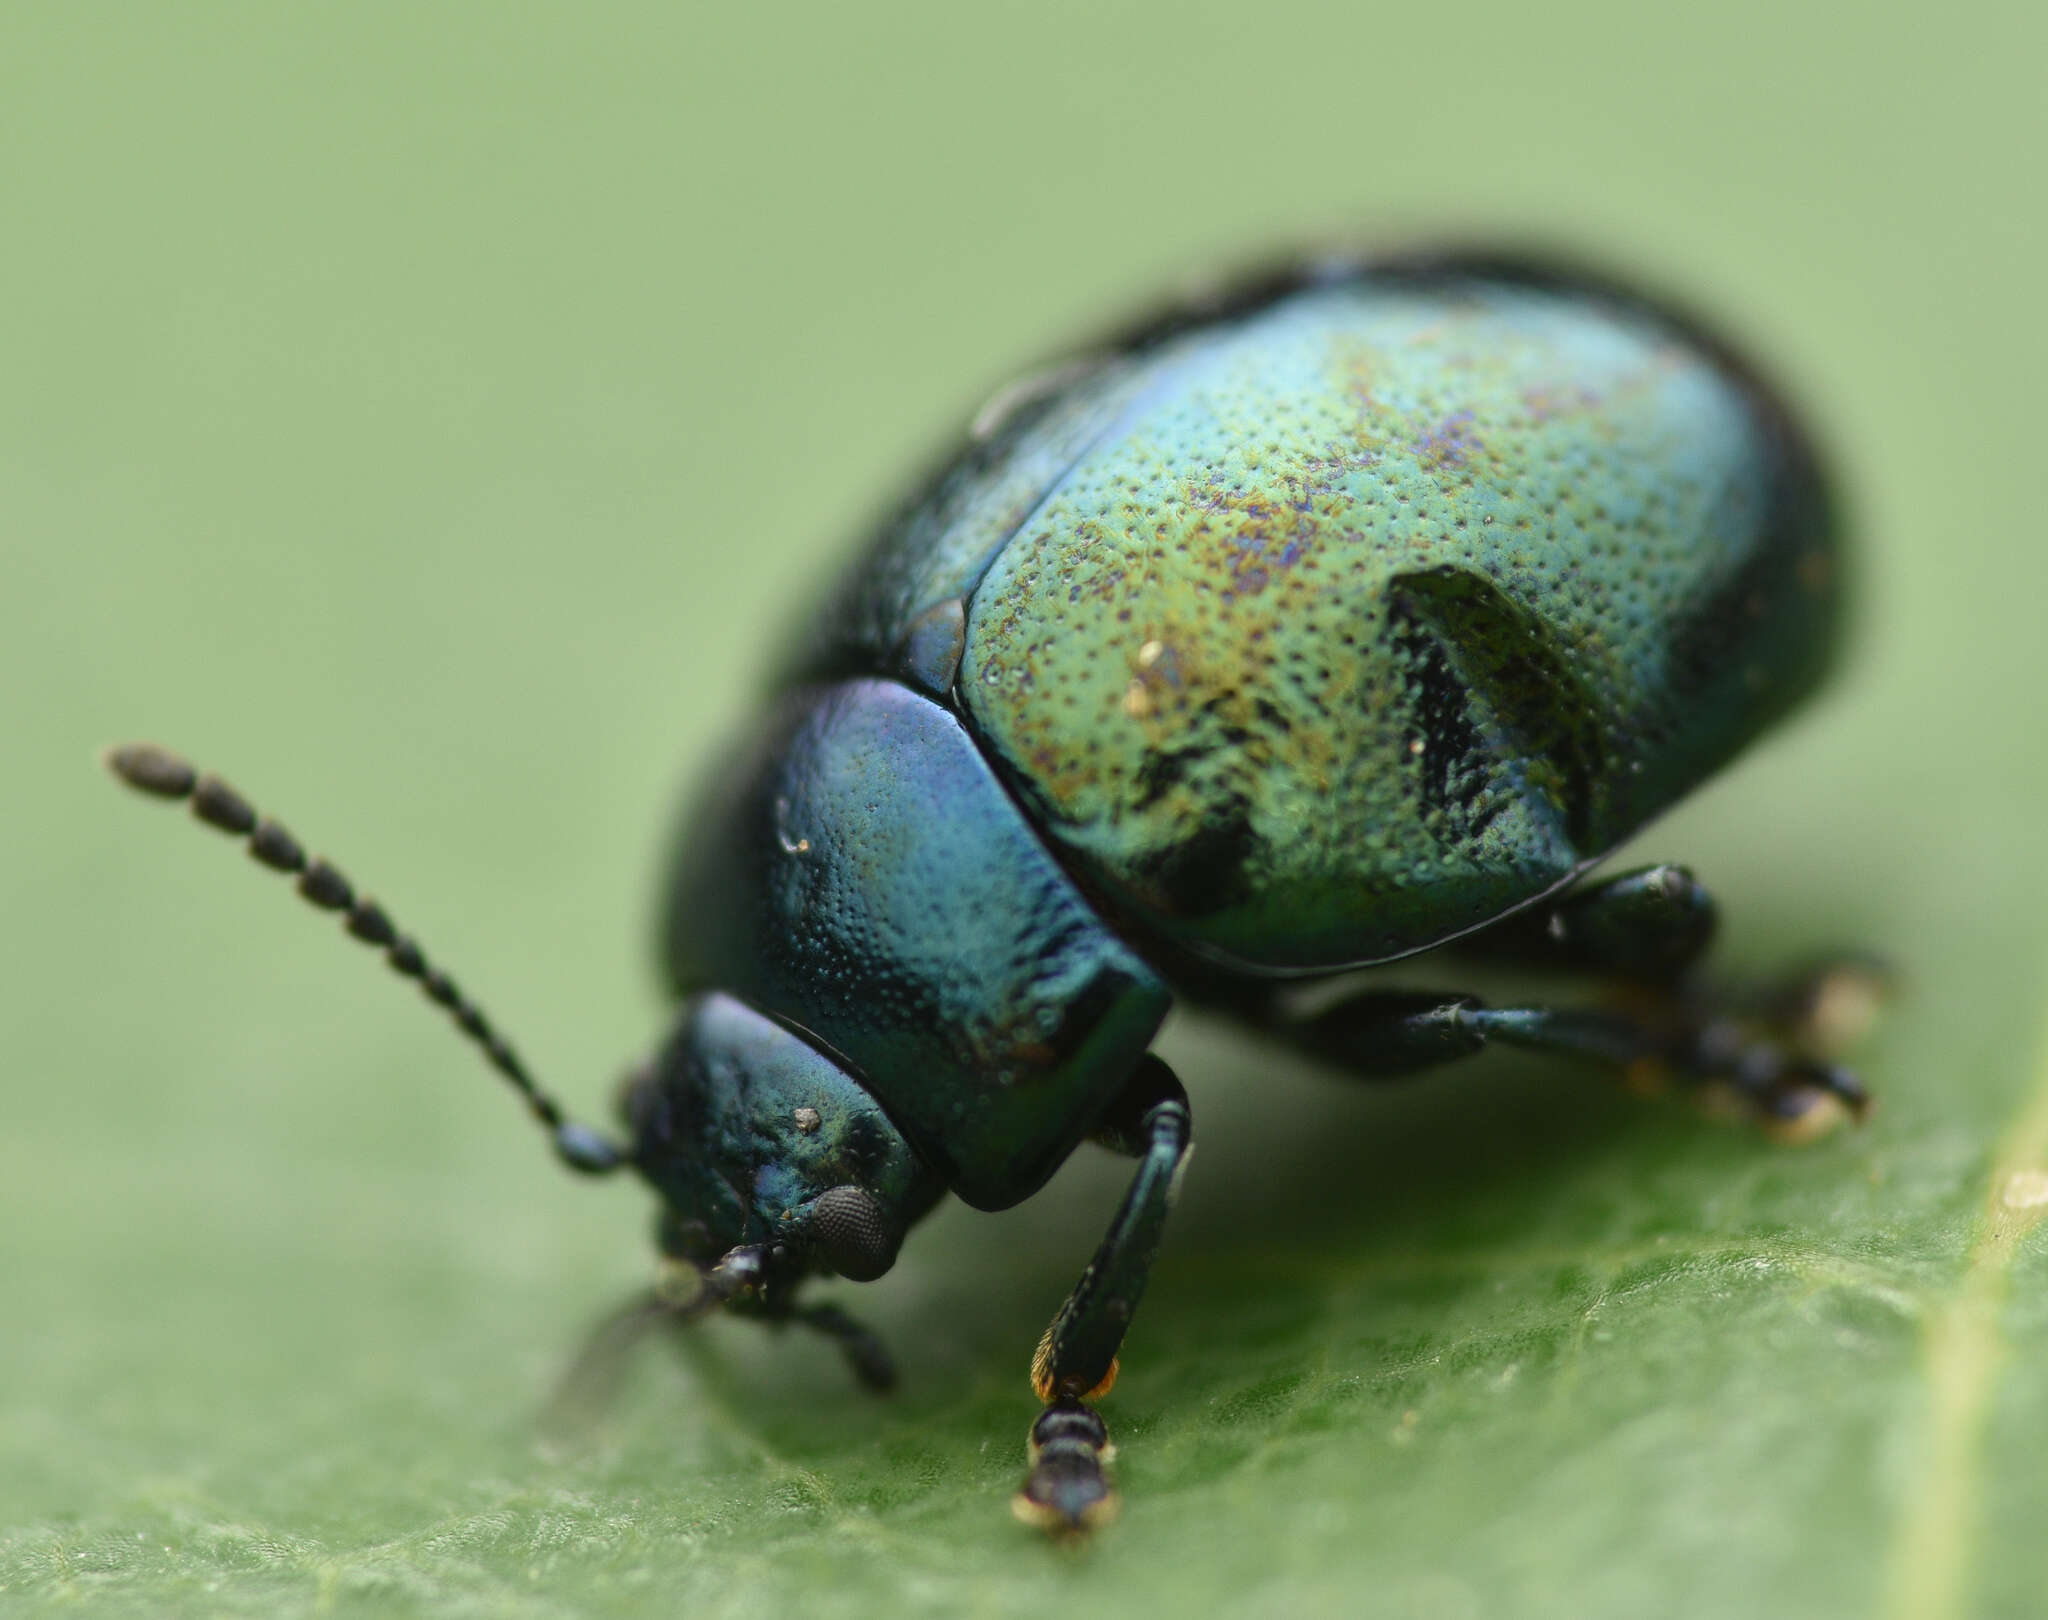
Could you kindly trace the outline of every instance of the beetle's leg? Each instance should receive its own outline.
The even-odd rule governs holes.
[[[665,1282],[633,1295],[596,1322],[551,1396],[539,1422],[543,1433],[566,1441],[587,1431],[616,1398],[624,1368],[638,1345],[658,1331],[685,1329],[701,1311],[693,1301],[682,1300]],[[880,1339],[842,1309],[828,1303],[794,1309],[783,1321],[794,1320],[826,1334],[837,1343],[857,1380],[870,1391],[883,1394],[893,1389],[897,1378],[893,1361]]]
[[[1868,1095],[1850,1071],[1799,1051],[1744,1019],[1702,1014],[1678,996],[1645,991],[1601,1008],[1489,1007],[1472,997],[1380,991],[1360,994],[1312,1017],[1274,1026],[1294,1043],[1366,1077],[1393,1077],[1464,1056],[1499,1043],[1603,1064],[1646,1090],[1663,1079],[1726,1088],[1748,1112],[1776,1134],[1804,1138],[1831,1124],[1843,1108],[1859,1118],[1869,1107]]]
[[[898,1377],[893,1359],[878,1336],[838,1306],[828,1302],[795,1309],[793,1319],[835,1340],[853,1374],[863,1387],[875,1393],[886,1393],[894,1389]]]
[[[1043,1337],[1032,1368],[1033,1388],[1048,1404],[1060,1395],[1083,1397],[1105,1393],[1117,1373],[1117,1353],[1156,1259],[1178,1171],[1191,1143],[1191,1114],[1183,1086],[1163,1061],[1148,1053],[1092,1136],[1098,1143],[1140,1161],[1108,1232]]]
[[[703,1272],[679,1257],[666,1257],[654,1287],[634,1294],[596,1323],[554,1392],[542,1417],[543,1432],[566,1437],[584,1430],[612,1402],[630,1354],[654,1331],[683,1328],[715,1307],[738,1300],[749,1313],[774,1326],[795,1320],[835,1340],[860,1384],[880,1394],[895,1387],[894,1363],[879,1338],[842,1309],[828,1302],[797,1308],[781,1296],[759,1289],[762,1250],[743,1248],[732,1251],[711,1271]]]
[[[1022,1520],[1061,1534],[1084,1530],[1113,1516],[1116,1498],[1103,1469],[1111,1453],[1106,1426],[1086,1401],[1106,1393],[1117,1377],[1118,1352],[1157,1256],[1178,1173],[1191,1143],[1191,1115],[1184,1089],[1163,1061],[1148,1054],[1094,1133],[1097,1141],[1140,1162],[1107,1234],[1041,1340],[1032,1367],[1032,1386],[1047,1407],[1030,1431],[1031,1469],[1012,1506]]]
[[[631,1353],[655,1331],[683,1327],[732,1295],[734,1280],[745,1275],[748,1255],[758,1264],[758,1251],[733,1251],[742,1261],[727,1274],[724,1265],[707,1274],[680,1257],[664,1256],[654,1286],[635,1293],[604,1316],[591,1328],[571,1365],[558,1382],[541,1419],[542,1432],[565,1437],[584,1431],[613,1401]]]
[[[1723,993],[1722,1000],[1731,1015],[1746,1017],[1778,1031],[1800,1051],[1812,1057],[1830,1057],[1856,1044],[1868,1030],[1883,1004],[1897,989],[1897,977],[1891,965],[1868,953],[1845,953],[1815,962],[1802,971],[1746,992]]]
[[[1701,986],[1689,973],[1713,937],[1718,915],[1712,898],[1687,868],[1666,864],[1626,873],[1517,914],[1460,941],[1459,954],[1513,962],[1536,969],[1585,973],[1633,987],[1628,998],[1640,1004],[1644,987],[1661,990],[1673,1004],[1660,1015],[1662,1022],[1687,1021],[1696,1029],[1731,1020],[1753,1025],[1807,1059],[1824,1060],[1856,1043],[1893,987],[1893,973],[1883,962],[1865,954],[1846,953],[1813,964],[1802,971],[1756,987]]]
[[[1507,959],[1534,967],[1582,971],[1654,984],[1672,983],[1697,961],[1712,939],[1717,923],[1717,907],[1705,887],[1683,866],[1664,864],[1625,873],[1573,891],[1560,899],[1520,912],[1459,942],[1457,949],[1464,954]]]
[[[1115,1453],[1100,1413],[1077,1397],[1061,1395],[1045,1407],[1033,1424],[1026,1442],[1030,1468],[1024,1485],[1013,1499],[1013,1511],[1021,1521],[1055,1535],[1075,1535],[1114,1517],[1117,1498],[1104,1469]]]

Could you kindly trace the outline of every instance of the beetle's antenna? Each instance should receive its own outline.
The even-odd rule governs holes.
[[[157,799],[188,800],[197,819],[245,843],[252,858],[280,873],[297,876],[296,891],[319,910],[341,913],[349,936],[384,953],[388,965],[400,975],[417,981],[427,998],[445,1010],[463,1034],[480,1049],[492,1067],[521,1094],[534,1118],[550,1135],[557,1155],[571,1168],[586,1174],[604,1174],[619,1169],[627,1157],[623,1149],[591,1128],[567,1119],[557,1102],[538,1086],[518,1055],[449,976],[431,964],[417,943],[400,931],[375,900],[358,896],[351,882],[323,856],[308,858],[298,840],[278,820],[259,816],[247,800],[217,776],[199,773],[184,759],[153,744],[138,743],[109,748],[102,760],[128,786]]]

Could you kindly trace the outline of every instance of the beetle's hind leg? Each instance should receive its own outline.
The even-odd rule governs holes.
[[[1848,1116],[1862,1118],[1871,1102],[1858,1079],[1834,1059],[1864,1027],[1887,982],[1882,969],[1867,958],[1844,957],[1757,992],[1732,992],[1703,986],[1694,970],[1716,927],[1713,901],[1687,870],[1660,865],[1622,875],[1513,917],[1458,944],[1460,955],[1594,978],[1602,992],[1592,1006],[1488,1006],[1471,996],[1369,990],[1308,1017],[1289,1017],[1273,1007],[1261,1021],[1294,1043],[1366,1077],[1396,1077],[1501,1043],[1599,1063],[1643,1091],[1678,1084],[1732,1104],[1778,1137],[1806,1140]]]
[[[1889,966],[1866,953],[1843,953],[1815,961],[1799,972],[1747,989],[1705,984],[1694,971],[1717,929],[1717,909],[1710,895],[1687,868],[1666,864],[1627,872],[1513,916],[1457,943],[1459,955],[1508,962],[1538,970],[1581,974],[1624,988],[1615,998],[1625,1005],[1663,997],[1678,1005],[1663,1016],[1701,1025],[1714,1020],[1736,1021],[1791,1049],[1791,1055],[1821,1062],[1838,1058],[1862,1037],[1894,985]]]
[[[1888,967],[1867,954],[1838,954],[1774,981],[1746,987],[1715,984],[1695,971],[1718,926],[1712,897],[1686,867],[1664,864],[1621,874],[1505,920],[1459,944],[1462,954],[1589,976],[1603,984],[1603,1011],[1640,1031],[1644,1050],[1623,1063],[1630,1082],[1644,1090],[1666,1082],[1691,1085],[1710,1098],[1730,1099],[1778,1136],[1809,1137],[1837,1122],[1843,1109],[1860,1120],[1871,1104],[1866,1091],[1838,1061],[1865,1033],[1894,982]]]
[[[1662,863],[1575,888],[1562,898],[1519,912],[1457,943],[1460,954],[1510,962],[1538,969],[1587,973],[1647,984],[1671,984],[1683,979],[1705,952],[1718,928],[1718,909],[1709,893],[1686,867]]]
[[[1184,1088],[1164,1063],[1148,1053],[1093,1134],[1095,1141],[1138,1160],[1138,1167],[1107,1233],[1039,1344],[1032,1367],[1032,1387],[1046,1406],[1029,1433],[1030,1470],[1012,1505],[1019,1519],[1055,1534],[1072,1535],[1091,1529],[1114,1515],[1117,1499],[1106,1470],[1113,1451],[1103,1419],[1087,1402],[1106,1393],[1117,1378],[1119,1349],[1155,1262],[1180,1171],[1191,1145],[1191,1116]]]
[[[1857,1077],[1840,1065],[1802,1055],[1786,1044],[1731,1018],[1693,1016],[1684,1004],[1643,997],[1632,1007],[1489,1006],[1474,997],[1388,990],[1361,994],[1309,1019],[1276,1027],[1294,1043],[1366,1078],[1393,1078],[1502,1044],[1603,1065],[1636,1089],[1650,1091],[1675,1082],[1726,1096],[1775,1136],[1804,1140],[1836,1123],[1843,1113],[1861,1118],[1871,1103]]]

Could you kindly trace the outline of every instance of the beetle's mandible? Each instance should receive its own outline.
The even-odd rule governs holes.
[[[637,1173],[657,1195],[664,1280],[599,1335],[607,1355],[638,1328],[720,1309],[827,1333],[870,1387],[894,1379],[882,1345],[839,1307],[802,1299],[808,1276],[880,1277],[912,1224],[948,1192],[988,1211],[1028,1198],[1085,1138],[1136,1159],[1128,1193],[1031,1364],[1040,1402],[1018,1514],[1058,1532],[1088,1528],[1113,1510],[1101,1397],[1157,1253],[1192,1128],[1186,1093],[1149,1046],[1174,999],[1231,1014],[1362,1079],[1402,1075],[1502,1042],[1733,1094],[1762,1122],[1797,1134],[1867,1106],[1858,1082],[1832,1060],[1834,990],[1864,983],[1855,963],[1837,964],[1738,1007],[1707,995],[1693,972],[1714,929],[1714,904],[1686,869],[1666,865],[1585,882],[1589,868],[1807,696],[1827,670],[1842,613],[1838,517],[1812,444],[1760,375],[1696,322],[1600,276],[1472,251],[1314,261],[1177,309],[999,395],[959,450],[874,532],[774,674],[767,702],[681,823],[664,889],[662,949],[679,1016],[622,1092],[619,1139],[570,1122],[472,1002],[377,905],[223,783],[146,744],[108,755],[128,784],[191,805],[424,987],[518,1089],[571,1167]],[[1604,993],[1586,1005],[1489,1006],[1470,996],[1369,988],[1302,1010],[1301,983],[1439,948],[1578,974]]]

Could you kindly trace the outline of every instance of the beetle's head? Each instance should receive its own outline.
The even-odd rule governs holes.
[[[658,1235],[664,1251],[706,1272],[737,1247],[760,1248],[777,1280],[819,1271],[865,1282],[889,1270],[908,1226],[936,1202],[944,1187],[864,1087],[802,1038],[722,993],[689,1001],[673,1032],[651,1061],[630,1078],[620,1100],[633,1163],[664,1200]]]

